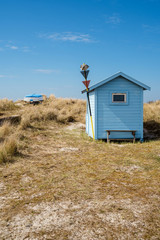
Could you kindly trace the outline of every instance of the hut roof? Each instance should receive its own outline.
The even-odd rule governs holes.
[[[143,90],[151,90],[151,88],[150,87],[135,79],[129,76],[122,72],[119,72],[115,74],[96,84],[92,86],[89,88],[89,92],[109,82],[110,81],[114,80],[116,78],[121,76],[131,82],[143,88]],[[82,93],[86,92],[86,90],[83,90]]]
[[[33,95],[28,95],[24,97],[33,98],[31,97],[37,98],[42,97],[42,95],[32,94]]]

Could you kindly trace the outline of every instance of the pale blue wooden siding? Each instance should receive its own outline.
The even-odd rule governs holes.
[[[94,131],[95,133],[95,91],[89,93],[90,103],[91,108],[92,116]],[[90,119],[89,108],[87,103],[87,107],[86,122],[86,132],[87,132],[89,136],[93,138],[91,123]]]
[[[89,129],[88,126],[89,121],[88,120],[88,111],[86,114],[86,133],[88,134]]]
[[[97,136],[96,138],[101,139],[106,139],[107,135],[105,130],[136,130],[136,138],[143,138],[143,88],[131,82],[120,76],[113,80],[101,86],[96,88],[94,92],[96,92],[96,106],[93,108],[95,113],[95,107],[96,109],[96,120],[95,118],[96,125],[96,129],[95,129]],[[112,104],[112,92],[127,93],[127,104],[120,103],[118,104]],[[133,134],[129,133],[120,133],[114,132],[116,133],[111,133],[110,138],[131,138]],[[93,99],[92,102],[93,105]]]

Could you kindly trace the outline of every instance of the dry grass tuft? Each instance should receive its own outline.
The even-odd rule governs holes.
[[[154,102],[146,103],[144,105],[144,122],[150,121],[154,121],[153,120],[160,123],[160,100],[158,100]]]
[[[56,98],[54,94],[51,94],[48,99],[48,101],[54,101]],[[46,98],[45,100],[47,100]]]
[[[12,132],[12,126],[10,122],[4,122],[2,126],[0,128],[0,139],[3,139],[7,136]]]
[[[18,151],[19,139],[19,132],[16,130],[14,129],[17,129],[17,126],[12,125],[10,122],[4,122],[2,126],[0,128],[0,163],[12,162],[14,156],[16,155]]]
[[[5,98],[6,99],[1,99],[0,102],[0,111],[2,111],[15,110],[16,108],[16,107],[15,103],[11,100],[9,100]]]
[[[20,123],[19,129],[21,130],[25,130],[29,127],[31,127],[30,120],[30,116],[28,115],[23,115],[23,116]]]
[[[154,136],[155,137],[160,137],[160,100],[158,100],[154,102],[146,103],[144,105],[144,126],[146,130],[147,130],[149,134]]]
[[[12,161],[14,156],[17,154],[18,150],[18,141],[15,137],[11,136],[11,137],[5,140],[3,144],[0,148],[0,163],[12,162],[10,161]]]

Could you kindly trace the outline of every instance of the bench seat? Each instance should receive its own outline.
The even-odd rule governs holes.
[[[109,136],[111,132],[131,132],[133,136],[133,144],[135,141],[135,136],[136,130],[106,130],[107,134],[107,143],[111,142],[109,141],[112,140],[130,140],[132,139],[124,138],[110,139]]]

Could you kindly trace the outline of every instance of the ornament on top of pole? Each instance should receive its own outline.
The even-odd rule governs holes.
[[[86,88],[86,91],[88,91],[89,83],[90,85],[90,80],[87,80],[88,74],[89,74],[89,70],[86,70],[90,67],[86,64],[84,63],[80,66],[81,72],[81,73],[85,79],[85,81],[82,81]]]

